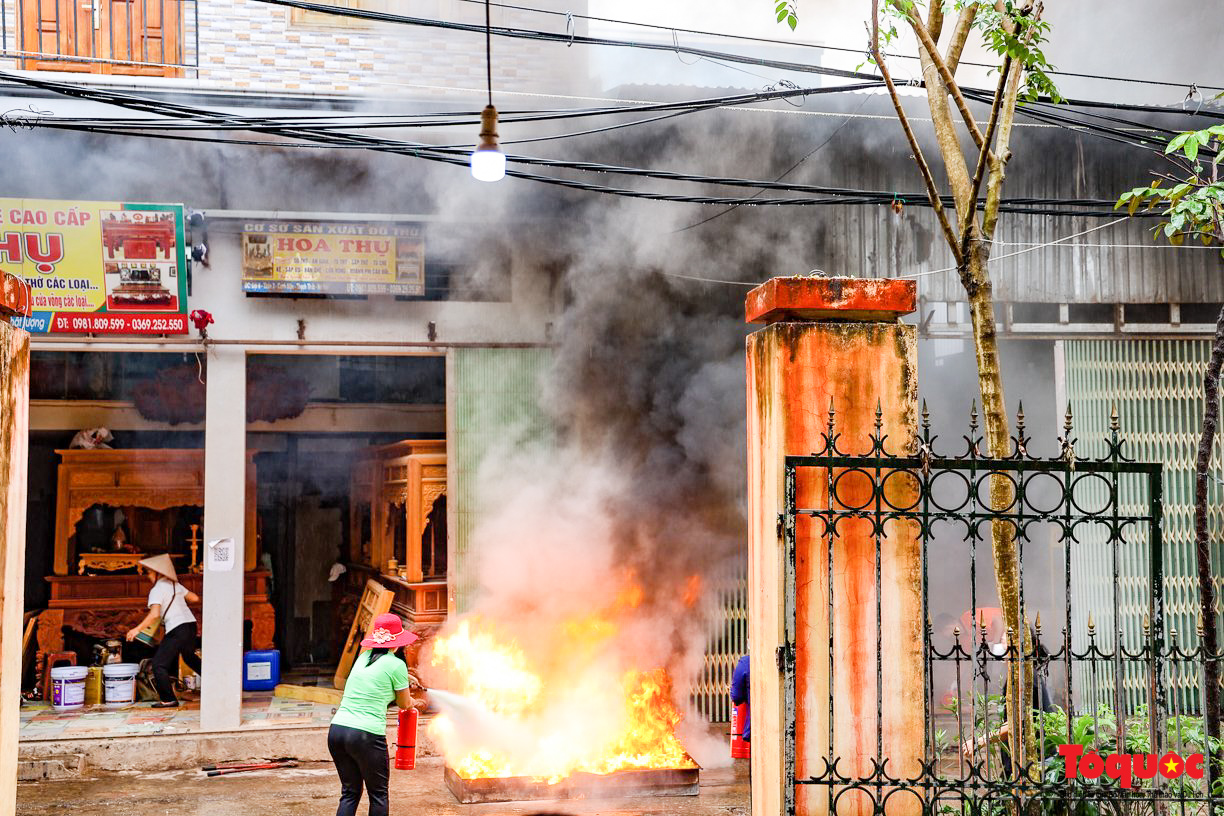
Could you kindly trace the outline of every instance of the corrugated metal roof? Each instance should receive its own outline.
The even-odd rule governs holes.
[[[1224,265],[1218,249],[1207,249],[1198,244],[1175,248],[1153,237],[1154,219],[1126,219],[1114,224],[1116,218],[1017,215],[1004,213],[999,220],[991,268],[997,302],[1076,303],[1212,303],[1224,301]],[[885,207],[836,207],[822,213],[829,272],[883,276],[918,276],[920,296],[931,301],[964,301],[964,293],[955,272],[928,273],[953,266],[953,261],[929,208],[913,206],[898,216]],[[1149,181],[1151,169],[1162,159],[1136,148],[1113,144],[1093,135],[1053,129],[1025,129],[1016,133],[1004,198],[1098,198],[1112,201],[1123,191]],[[920,178],[907,151],[863,149],[857,156],[839,150],[838,161],[825,166],[821,181],[838,177],[845,186],[878,190],[899,189],[912,193],[920,188]],[[1091,230],[1055,246],[1037,246]],[[939,159],[933,145],[927,152],[928,161]]]

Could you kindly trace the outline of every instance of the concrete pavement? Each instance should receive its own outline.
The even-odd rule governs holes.
[[[24,783],[18,786],[17,807],[18,816],[120,816],[329,816],[335,812],[340,786],[331,763],[314,762],[296,768],[208,778],[196,768],[157,772],[97,772],[91,777],[63,781]],[[520,802],[477,805],[458,805],[444,785],[442,760],[433,757],[420,760],[415,771],[391,771],[391,813],[427,816],[529,816],[533,814],[571,814],[587,816],[745,816],[748,812],[748,780],[746,762],[737,760],[736,766],[702,771],[700,794],[695,797],[636,798],[599,800]],[[365,801],[358,812],[365,814]]]

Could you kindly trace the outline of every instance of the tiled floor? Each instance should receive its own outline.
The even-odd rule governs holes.
[[[77,711],[57,712],[49,704],[23,702],[20,717],[20,741],[28,741],[186,733],[199,729],[199,702],[186,700],[178,709],[154,709],[148,701],[117,709],[100,706],[88,706]],[[293,726],[327,726],[335,709],[332,705],[274,697],[271,692],[247,692],[243,694],[242,728],[259,728]]]

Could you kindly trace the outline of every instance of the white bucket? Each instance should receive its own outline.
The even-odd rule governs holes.
[[[107,706],[124,706],[133,703],[135,694],[135,680],[140,665],[132,663],[118,663],[103,665],[104,691],[104,698]]]
[[[74,710],[83,707],[85,696],[85,681],[88,674],[88,667],[65,666],[51,668],[52,704],[54,709],[58,711]]]

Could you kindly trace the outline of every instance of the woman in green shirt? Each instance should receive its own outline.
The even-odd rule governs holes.
[[[330,725],[327,743],[343,787],[336,816],[354,816],[364,787],[369,794],[369,816],[387,816],[389,763],[386,739],[386,717],[388,705],[394,701],[402,709],[425,704],[412,699],[410,687],[415,684],[402,658],[401,649],[417,640],[417,635],[404,630],[400,618],[391,612],[375,617],[361,645],[367,649],[357,656],[345,682],[342,701]]]

